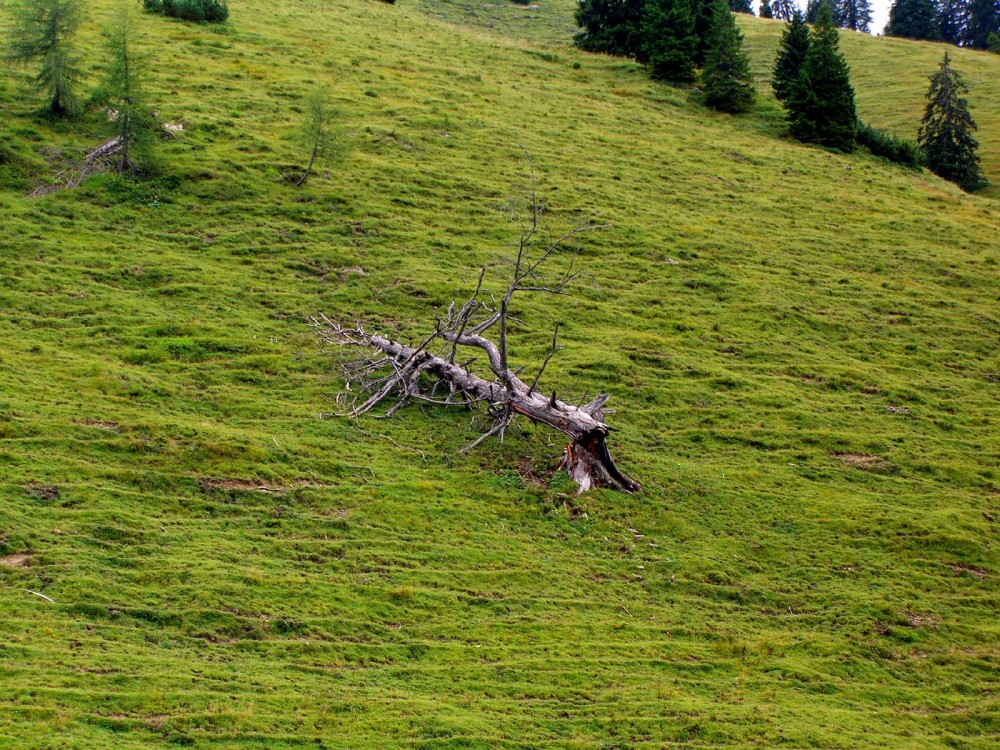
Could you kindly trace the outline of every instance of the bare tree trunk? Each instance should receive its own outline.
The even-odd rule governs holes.
[[[306,181],[310,175],[316,158],[319,145],[318,140],[314,145],[306,171],[296,183],[296,187],[301,187]]]

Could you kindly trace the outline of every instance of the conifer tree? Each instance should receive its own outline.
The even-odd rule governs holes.
[[[647,0],[644,14],[642,30],[644,40],[642,58],[649,64],[651,76],[655,79],[681,83],[693,81],[695,74],[694,58],[698,41],[694,31],[694,21],[689,0]]]
[[[735,13],[743,13],[753,15],[753,11],[751,3],[751,0],[728,0],[728,6],[731,11]]]
[[[772,88],[777,99],[782,102],[786,101],[790,95],[792,86],[797,80],[809,48],[810,40],[809,29],[801,12],[796,7],[791,18],[786,25],[775,62],[772,81]]]
[[[137,17],[130,6],[123,1],[112,23],[105,32],[106,48],[109,56],[102,88],[99,92],[99,99],[108,106],[114,117],[115,129],[119,140],[121,157],[117,171],[135,173],[148,158],[159,131],[155,118],[146,103],[146,88],[148,80],[148,60],[139,50],[139,31]]]
[[[635,57],[640,54],[643,40],[641,29],[644,1],[640,0],[580,0],[575,16],[576,24],[584,29],[575,35],[575,43],[582,49],[589,51],[629,57]]]
[[[978,49],[989,49],[989,35],[1000,32],[1000,0],[971,0],[969,7],[968,25],[965,36],[965,44],[970,47]]]
[[[735,17],[725,0],[717,0],[710,37],[711,46],[707,55],[702,80],[706,96],[706,104],[718,110],[733,113],[743,112],[751,107],[755,98],[749,57],[744,49],[743,36],[737,27]]]
[[[298,139],[308,150],[310,154],[306,169],[297,182],[295,187],[300,187],[305,184],[317,162],[321,163],[336,157],[343,151],[339,137],[334,128],[335,111],[329,106],[327,93],[320,87],[309,94],[305,104],[305,117],[298,134]]]
[[[772,0],[771,7],[774,18],[779,20],[790,21],[798,9],[793,0]]]
[[[820,6],[826,3],[828,0],[807,0],[805,16],[805,19],[808,24],[815,24],[817,20],[817,16]]]
[[[774,18],[774,13],[772,8],[768,0],[762,0],[759,12],[759,15],[761,18],[772,19]]]
[[[74,90],[83,78],[73,40],[81,20],[82,12],[79,0],[22,0],[13,9],[13,22],[9,32],[9,44],[6,57],[12,63],[26,65],[36,62],[40,63],[40,68],[33,81],[37,89],[44,92],[48,98],[47,111],[55,116],[65,117],[73,114],[79,106]]]
[[[938,0],[937,5],[938,22],[941,42],[958,45],[963,43],[966,37],[966,30],[968,25],[969,7],[969,0]]]
[[[941,35],[936,9],[932,0],[895,0],[890,10],[888,23],[885,29],[884,35],[921,40],[939,40]]]
[[[694,58],[695,63],[699,68],[704,64],[710,44],[710,37],[712,21],[714,13],[715,0],[690,0],[694,19],[695,35],[697,42]]]
[[[918,136],[918,144],[923,148],[927,165],[935,174],[954,182],[968,192],[984,187],[985,182],[979,166],[979,158],[976,152],[978,145],[972,134],[976,129],[976,125],[970,114],[967,101],[960,96],[968,90],[958,73],[952,69],[949,55],[947,50],[940,70],[932,76],[927,96],[928,103]]]
[[[835,19],[837,26],[854,31],[869,32],[872,19],[872,13],[870,0],[836,0],[835,6],[831,9],[835,12]]]
[[[850,83],[849,68],[838,48],[838,34],[829,5],[824,1],[817,10],[817,20],[812,32],[809,48],[797,79],[791,88],[790,95],[785,103],[792,135],[800,141],[846,151],[854,149],[857,120],[853,89]]]

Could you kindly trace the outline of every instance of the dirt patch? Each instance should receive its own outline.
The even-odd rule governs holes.
[[[17,553],[1,557],[0,558],[0,566],[10,568],[25,566],[30,558],[29,553]]]
[[[82,426],[89,427],[111,431],[117,431],[120,426],[119,424],[112,422],[100,420],[88,420],[85,419],[81,420],[73,420],[74,423]]]
[[[198,481],[201,492],[216,491],[248,491],[270,493],[279,493],[312,487],[325,487],[329,485],[306,479],[297,479],[287,484],[282,484],[256,479],[219,479],[203,478]]]
[[[905,618],[908,625],[912,628],[916,629],[928,627],[932,628],[936,628],[940,621],[936,618],[929,616],[912,613],[905,613]]]
[[[949,566],[956,575],[969,575],[983,582],[987,577],[988,573],[985,569],[981,568],[957,564],[953,564]]]
[[[53,486],[45,486],[33,484],[28,484],[25,489],[29,495],[46,500],[54,500],[59,498],[60,493],[57,487]]]
[[[883,471],[887,469],[889,465],[885,458],[877,455],[856,453],[833,453],[832,456],[838,459],[847,465],[866,471]]]

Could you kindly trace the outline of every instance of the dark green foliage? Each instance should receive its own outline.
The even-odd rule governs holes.
[[[791,0],[774,0],[770,4],[774,19],[787,21],[792,19],[798,9],[795,3]]]
[[[957,45],[964,41],[969,18],[969,0],[937,0],[937,15],[941,41]]]
[[[885,35],[922,40],[941,40],[941,31],[938,23],[937,12],[932,0],[896,0],[890,10],[888,23],[885,29]]]
[[[694,79],[695,72],[694,59],[697,41],[694,31],[694,20],[691,14],[688,0],[648,0],[645,7],[642,30],[644,41],[642,56],[649,65],[652,78],[675,82],[688,82]]]
[[[808,51],[810,42],[809,29],[801,12],[796,8],[785,28],[775,62],[772,81],[772,88],[777,99],[782,102],[786,101],[790,95],[792,86],[797,80]]]
[[[222,22],[228,19],[228,7],[225,0],[143,0],[144,8],[148,11],[193,22]]]
[[[772,8],[768,0],[762,0],[760,8],[759,15],[761,18],[772,19],[774,18],[774,13]]]
[[[147,164],[151,150],[159,132],[159,127],[146,102],[146,87],[148,79],[148,63],[146,58],[139,50],[139,33],[136,17],[124,3],[117,16],[105,33],[106,47],[109,57],[105,70],[105,77],[97,98],[109,107],[109,111],[114,113],[115,132],[120,141],[119,172],[134,173]]]
[[[14,64],[25,65],[38,63],[40,67],[34,79],[34,86],[48,97],[46,108],[50,114],[60,117],[72,115],[78,108],[78,101],[74,90],[83,78],[73,39],[81,21],[81,9],[79,0],[22,0],[13,10],[13,22],[9,31],[9,43],[5,58]]]
[[[753,9],[751,4],[751,0],[728,0],[728,6],[731,11],[737,13],[743,13],[753,15]]]
[[[858,120],[856,137],[859,145],[865,148],[872,154],[909,167],[920,167],[923,163],[923,152],[915,142],[899,137]]]
[[[643,0],[581,0],[575,14],[576,23],[584,30],[575,35],[575,43],[582,49],[592,52],[597,52],[630,57],[640,56],[643,45],[641,29],[643,17]]]
[[[857,117],[855,108],[854,93],[850,80],[848,66],[838,48],[838,32],[829,6],[824,1],[818,9],[816,25],[813,29],[808,51],[796,82],[792,86],[785,105],[788,112],[791,133],[798,140],[844,151],[854,149]]]
[[[694,26],[697,43],[694,60],[700,68],[704,63],[710,46],[710,37],[715,4],[714,0],[690,0],[694,19]]]
[[[817,16],[820,6],[826,3],[826,0],[807,0],[805,16],[806,22],[810,24],[816,24]]]
[[[988,41],[988,48],[991,52],[1000,53],[1000,32],[994,32],[989,35]]]
[[[707,105],[718,110],[733,113],[743,112],[751,107],[755,98],[749,57],[744,49],[743,36],[737,27],[734,14],[730,11],[726,0],[717,0],[710,37],[710,48],[704,65],[703,82]]]
[[[924,150],[927,167],[936,174],[957,184],[967,191],[973,191],[985,186],[986,182],[980,170],[977,149],[979,144],[972,135],[976,129],[976,125],[970,114],[967,101],[960,96],[968,90],[960,75],[951,68],[950,57],[946,51],[940,70],[931,77],[931,82],[927,95],[927,106],[918,137],[918,142]]]
[[[855,31],[870,32],[870,26],[872,19],[872,14],[870,0],[830,0],[834,3],[831,8],[833,12],[836,25],[843,28]]]
[[[1000,33],[1000,0],[971,0],[969,8],[969,22],[966,32],[965,45],[977,49],[988,49],[991,34]]]

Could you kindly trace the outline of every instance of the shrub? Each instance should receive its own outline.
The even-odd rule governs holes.
[[[923,152],[915,142],[899,137],[858,120],[856,137],[858,144],[868,149],[870,153],[896,163],[911,167],[921,167],[924,161]]]
[[[192,22],[221,22],[227,20],[229,11],[225,0],[143,0],[144,7],[147,11]]]

